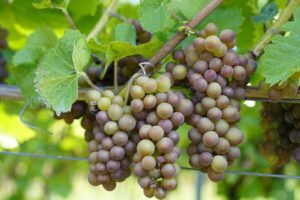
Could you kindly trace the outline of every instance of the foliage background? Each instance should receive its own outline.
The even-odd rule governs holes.
[[[91,187],[86,180],[88,164],[82,161],[65,161],[49,159],[37,159],[0,155],[0,199],[83,199],[87,198],[92,199],[145,199],[140,188],[133,177],[117,186],[116,190],[112,192],[107,192],[101,188]],[[36,125],[45,131],[36,132],[28,128],[20,122],[18,115],[25,102],[19,102],[0,100],[0,150],[6,150],[54,155],[62,155],[78,157],[87,157],[87,146],[83,137],[83,131],[78,120],[70,126],[61,121],[54,120],[50,111],[43,109],[34,109],[26,111],[25,118],[28,123]],[[194,199],[199,195],[203,199],[300,199],[300,181],[288,179],[276,179],[234,175],[227,174],[221,183],[212,183],[204,176],[194,171],[182,171],[179,177],[179,185],[177,190],[169,194],[168,199]],[[244,1],[228,0],[222,8],[217,10],[203,23],[196,29],[201,29],[207,22],[216,22],[220,28],[232,28],[238,32],[237,41],[240,53],[244,53],[249,50],[262,35],[266,27],[270,26],[279,13],[286,4],[286,0],[269,1],[265,0],[248,0]],[[5,52],[9,69],[13,53],[25,45],[27,37],[37,28],[44,25],[51,27],[59,37],[63,34],[64,29],[69,26],[64,17],[60,11],[47,9],[43,10],[33,9],[31,0],[0,0],[0,25],[9,31],[8,41],[9,47]],[[299,166],[294,163],[289,164],[285,168],[274,171],[259,152],[259,147],[262,141],[262,132],[259,125],[260,121],[259,116],[260,102],[245,101],[243,105],[240,125],[245,134],[245,141],[242,146],[242,157],[229,170],[261,172],[270,173],[274,172],[292,175],[300,174]],[[78,29],[84,34],[88,34],[107,6],[107,1],[89,0],[71,0],[68,9]],[[183,0],[171,0],[171,6],[184,19],[189,19],[197,9],[192,5],[198,5],[199,8],[209,1]],[[116,12],[128,18],[138,18],[137,5],[138,1],[121,1]],[[111,34],[116,24],[120,23],[119,19],[111,18],[104,31],[99,37],[104,43],[112,40]],[[187,145],[187,127],[183,127],[180,131],[182,138],[180,145],[184,150]],[[166,40],[175,30],[171,30],[166,34],[157,33],[157,37]],[[187,166],[187,157],[185,152],[179,161],[180,165]],[[259,74],[253,77],[252,84],[257,83],[261,78]],[[15,80],[9,76],[8,83],[14,84]],[[265,6],[276,5],[275,11]],[[183,46],[188,43],[191,39],[187,39],[180,45]],[[197,184],[197,178],[202,181]],[[53,134],[46,134],[46,130]]]

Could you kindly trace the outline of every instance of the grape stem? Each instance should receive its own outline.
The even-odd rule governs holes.
[[[118,61],[114,61],[114,87],[115,93],[118,89]]]
[[[61,10],[63,13],[65,17],[70,25],[72,29],[76,30],[77,29],[75,24],[67,9],[63,8]]]
[[[292,16],[294,11],[299,4],[300,4],[300,0],[291,0],[287,5],[283,11],[281,13],[278,19],[265,33],[260,39],[254,46],[252,51],[251,51],[253,55],[258,56],[261,54],[266,45],[268,45],[271,41],[273,36],[274,36],[282,32],[282,31],[280,28],[283,24],[287,22]]]
[[[112,0],[110,4],[103,14],[102,15],[98,21],[95,26],[92,30],[87,37],[87,40],[91,40],[89,39],[96,37],[103,29],[107,23],[110,17],[110,13],[114,10],[117,4],[117,0]]]
[[[89,78],[86,74],[85,72],[81,72],[78,74],[83,77],[90,87],[100,92],[100,93],[104,92],[94,84]]]

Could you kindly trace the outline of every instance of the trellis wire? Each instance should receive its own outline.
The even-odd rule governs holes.
[[[36,154],[32,153],[22,152],[16,152],[4,151],[0,151],[0,155],[20,156],[21,157],[39,158],[44,159],[55,159],[59,160],[78,161],[88,161],[88,158],[80,157],[65,156],[57,155]],[[300,176],[296,176],[280,174],[263,173],[253,172],[238,171],[226,170],[225,173],[228,174],[242,175],[247,176],[266,177],[272,178],[289,179],[300,179]],[[182,166],[179,166],[184,170],[188,170],[200,172],[199,171],[198,169]]]

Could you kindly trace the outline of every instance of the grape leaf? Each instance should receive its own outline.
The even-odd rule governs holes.
[[[37,67],[38,62],[41,57],[45,51],[49,48],[53,47],[56,43],[57,40],[55,35],[50,28],[43,27],[38,29],[28,37],[26,44],[23,49],[17,51],[13,58],[12,74],[17,84],[20,88],[27,101],[34,105],[39,102],[37,93],[34,87],[34,73]]]
[[[96,38],[91,38],[88,42],[88,46],[93,52],[100,53],[106,53],[107,47],[108,46],[103,44]]]
[[[196,0],[171,0],[170,4],[169,2],[169,6],[174,12],[178,13],[178,12],[182,14],[186,19],[190,19],[194,17],[206,4],[210,2],[210,0],[200,0],[202,1]]]
[[[135,46],[134,46],[127,42],[114,41],[110,43],[107,49],[106,54],[106,64],[104,69],[102,72],[101,77],[102,79],[105,75],[108,67],[113,61],[117,61],[127,56],[136,55],[140,55],[146,58],[150,58],[153,54],[159,50],[162,45],[163,45],[161,41],[152,39],[150,42],[141,45]]]
[[[84,44],[85,38],[81,35],[79,31],[71,30],[66,30],[63,37],[59,41],[55,48],[50,49],[43,57],[40,61],[36,73],[35,83],[36,89],[39,93],[45,105],[53,109],[58,115],[62,112],[67,112],[71,110],[72,104],[76,101],[78,94],[78,79],[83,69],[84,65],[90,56],[87,46],[87,44]],[[79,59],[74,57],[79,54],[82,54]]]
[[[273,18],[278,12],[278,8],[276,4],[274,3],[276,2],[271,2],[273,3],[270,3],[266,5],[262,8],[261,13],[259,15],[255,16],[252,17],[252,20],[257,23],[263,23],[273,19]]]
[[[79,20],[81,17],[86,16],[94,16],[96,13],[98,7],[101,3],[101,1],[97,0],[72,0],[69,5],[68,8],[69,12],[72,13],[72,17],[74,20],[75,21]],[[84,8],[83,10],[83,6],[84,4]]]
[[[208,23],[214,22],[218,27],[218,31],[220,31],[226,29],[231,29],[237,33],[240,31],[240,27],[243,22],[244,18],[242,17],[240,9],[236,8],[226,7],[221,7],[212,12],[197,28],[199,29],[203,29]]]
[[[66,9],[68,6],[70,0],[36,0],[32,3],[33,7],[34,7],[38,9],[42,9],[53,8],[62,9],[60,8]]]
[[[84,38],[82,36],[75,44],[74,49],[72,54],[72,58],[74,65],[76,71],[79,72],[83,70],[85,66],[89,63],[90,57],[91,52],[90,51]]]
[[[130,24],[126,23],[121,23],[116,26],[113,33],[114,33],[113,37],[114,41],[118,41],[127,42],[133,45],[136,45],[136,31],[134,26]]]
[[[149,32],[153,32],[163,31],[163,30],[171,27],[174,23],[173,19],[170,16],[168,12],[168,1],[166,0],[142,0],[139,9],[139,19],[143,29]]]
[[[267,83],[271,85],[278,83],[282,83],[285,81],[295,73],[300,71],[300,56],[299,58],[300,50],[300,28],[299,30],[300,22],[300,8],[298,7],[294,13],[294,21],[286,23],[282,28],[286,31],[290,31],[290,34],[285,37],[281,35],[277,35],[272,39],[272,43],[265,47],[263,56],[260,59],[261,65],[260,63],[259,71],[265,78]]]

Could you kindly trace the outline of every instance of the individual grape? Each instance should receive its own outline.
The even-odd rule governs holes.
[[[168,178],[169,178],[173,177],[176,173],[176,168],[173,164],[169,164],[169,163],[165,165],[161,168],[161,173],[163,177]]]
[[[109,98],[111,101],[115,95],[114,94],[111,90],[106,90],[104,91],[103,92],[103,96]]]
[[[215,157],[214,155],[211,165],[212,169],[216,172],[220,173],[224,172],[228,165],[227,161],[223,156],[217,155]]]
[[[179,133],[175,131],[172,131],[168,133],[167,136],[169,138],[173,141],[174,145],[177,145],[180,139]]]
[[[240,80],[238,81],[243,80],[246,78],[246,70],[241,66],[235,66],[233,69],[233,78],[236,80]]]
[[[227,29],[223,30],[220,34],[220,40],[228,46],[228,48],[232,48],[233,43],[235,43],[235,37],[236,37],[234,32],[233,31],[229,29]]]
[[[232,67],[233,66],[225,65],[221,68],[221,70],[220,74],[224,77],[227,78],[231,78],[233,75],[234,71]]]
[[[151,78],[148,79],[148,80],[143,83],[143,88],[146,94],[147,92],[147,94],[155,92],[157,88],[157,81]]]
[[[196,128],[191,128],[193,129],[189,130],[188,135],[188,137],[192,142],[197,143],[201,142],[202,140],[202,134],[200,133],[199,132]]]
[[[132,111],[138,113],[136,112],[141,112],[144,108],[144,104],[142,100],[140,99],[133,99],[130,104],[130,107]]]
[[[193,68],[195,71],[196,72],[202,74],[203,74],[207,71],[208,67],[208,66],[207,62],[206,62],[202,60],[198,60],[193,66]]]
[[[167,138],[168,137],[164,137],[162,138],[157,142],[156,146],[158,150],[162,153],[168,153],[172,151],[174,147],[174,145],[171,139]]]
[[[233,160],[234,160],[240,157],[240,149],[237,147],[231,146],[229,149],[227,154],[226,154],[228,158],[228,159]]]
[[[204,46],[205,42],[205,39],[204,39],[200,37],[196,38],[195,38],[192,43],[193,47],[196,51],[200,52],[205,50],[205,44]]]
[[[159,120],[159,118],[156,113],[155,111],[151,112],[150,112],[147,117],[146,120],[147,123],[151,125],[157,125]]]
[[[86,94],[86,98],[90,101],[98,101],[101,97],[101,95],[99,91],[95,90],[88,90]]]
[[[152,139],[150,140],[156,141],[160,140],[164,135],[164,130],[160,127],[162,126],[154,126],[149,129],[149,133],[148,133],[150,138]]]
[[[140,76],[135,80],[135,84],[140,86],[143,87],[144,83],[148,81],[149,79],[149,77],[145,76]]]
[[[119,131],[115,133],[112,138],[114,144],[120,146],[124,146],[128,141],[128,136],[125,132]]]
[[[225,138],[221,137],[220,137],[218,142],[214,148],[215,152],[219,154],[225,154],[229,151],[230,147],[230,143]]]
[[[199,157],[199,164],[201,164],[201,165],[206,167],[207,166],[211,165],[213,159],[213,155],[209,152],[204,152],[200,154]]]
[[[111,121],[107,122],[104,126],[104,132],[109,135],[111,135],[115,134],[118,130],[119,128],[117,123],[113,121]]]
[[[104,150],[110,150],[114,145],[112,139],[110,137],[107,137],[103,138],[103,139],[101,143]]]
[[[147,139],[144,139],[140,141],[137,146],[137,151],[139,154],[144,156],[151,155],[153,154],[155,150],[155,146],[154,146],[153,142]]]
[[[203,137],[203,141],[204,145],[209,146],[207,147],[212,147],[216,145],[218,143],[219,139],[219,138],[218,134],[214,131],[209,131],[205,133],[204,133]]]
[[[157,81],[157,91],[163,93],[169,91],[169,90],[171,86],[171,82],[169,78],[165,76],[162,76],[158,78]]]
[[[242,143],[243,139],[244,139],[243,135],[239,128],[235,127],[230,127],[226,135],[225,134],[225,138],[229,141],[231,145],[235,146],[241,143]]]
[[[166,191],[163,189],[159,187],[155,189],[154,192],[154,196],[158,199],[164,199],[166,196]]]
[[[144,124],[139,130],[139,136],[143,139],[148,139],[149,137],[149,131],[152,127],[152,126],[148,124]]]
[[[116,104],[120,106],[123,106],[123,102],[124,104],[123,99],[122,97],[117,95],[118,96],[114,96],[112,100],[112,104]]]
[[[104,183],[103,186],[107,191],[113,191],[116,187],[116,182],[112,181],[108,182],[110,183]]]
[[[168,95],[165,93],[158,93],[155,95],[157,100],[157,104],[164,103],[162,102],[167,102],[168,98]]]
[[[123,113],[123,109],[120,105],[116,104],[112,104],[108,109],[107,113],[110,119],[114,121],[117,121],[122,117]]]
[[[176,112],[180,112],[181,113],[186,117],[186,116],[190,116],[193,113],[194,109],[193,103],[189,100],[184,98],[185,99],[181,99],[180,103],[176,109]]]
[[[210,98],[216,98],[220,96],[222,91],[221,87],[218,83],[214,82],[211,83],[210,82],[207,88],[206,93]]]
[[[224,172],[220,172],[220,173],[215,171],[211,168],[208,168],[207,173],[208,176],[210,180],[215,181],[213,182],[217,182],[223,179],[224,175]]]
[[[183,65],[178,65],[174,67],[172,71],[172,74],[176,81],[177,80],[183,80],[187,75],[187,68]]]
[[[142,87],[138,85],[134,85],[134,87],[133,85],[130,91],[130,95],[131,95],[133,99],[142,99],[145,95],[145,93]]]
[[[103,97],[99,99],[98,104],[98,108],[103,111],[107,111],[109,108],[111,104],[111,100],[107,97]]]
[[[132,131],[135,127],[136,126],[136,122],[135,118],[131,115],[126,114],[124,115],[120,118],[118,122],[118,127],[119,125],[120,130],[122,130],[126,132]]]
[[[218,133],[219,136],[224,136],[226,134],[229,129],[229,123],[222,119],[219,120],[215,122],[215,126],[214,130]]]
[[[142,160],[142,166],[145,170],[150,171],[154,169],[156,165],[156,161],[154,157],[152,156],[145,156]]]
[[[217,75],[215,71],[210,69],[211,70],[207,70],[204,74],[204,77],[206,81],[210,83],[211,82],[215,81],[217,77]]]
[[[207,89],[208,85],[207,81],[206,80],[201,78],[201,79],[196,80],[193,85],[193,86],[197,91],[197,92],[201,93],[199,92],[203,92]]]
[[[175,178],[166,178],[162,180],[161,184],[162,188],[163,188],[167,191],[169,191],[174,190],[177,186],[177,182]]]
[[[217,121],[221,119],[222,117],[222,112],[219,108],[215,107],[210,109],[209,109],[207,113],[207,117],[211,120],[213,121]]]
[[[171,121],[172,120],[166,119],[164,120],[160,120],[158,123],[158,125],[162,128],[165,133],[168,133],[173,130],[173,125]]]
[[[173,59],[177,61],[181,64],[184,64],[185,62],[185,56],[183,51],[179,50],[175,50],[172,54]]]
[[[204,110],[207,111],[212,108],[216,106],[216,102],[215,99],[208,97],[204,97],[201,101],[201,105]]]
[[[197,124],[197,128],[198,130],[201,134],[205,133],[209,131],[213,131],[214,129],[214,125],[212,121],[205,117],[204,117],[200,119],[199,120]]]
[[[216,34],[217,30],[217,26],[213,23],[208,23],[204,29],[204,32],[206,36],[212,35]]]
[[[157,103],[157,100],[155,96],[153,95],[146,95],[143,100],[144,108],[147,109],[151,109],[155,107]]]
[[[219,38],[218,37],[214,35],[212,35],[208,36],[205,40],[205,49],[211,52],[217,51],[220,47],[221,46],[221,42]]]
[[[173,107],[168,103],[162,103],[158,105],[156,109],[156,112],[158,116],[162,119],[166,119],[170,117],[171,117],[171,116],[173,113]]]
[[[222,60],[219,58],[214,58],[210,60],[209,64],[209,68],[215,71],[215,72],[219,72],[221,69],[223,65]]]
[[[182,98],[178,95],[172,92],[168,92],[168,100],[167,100],[169,104],[173,106],[174,107],[175,107],[179,106],[181,99]]]
[[[226,65],[233,66],[237,64],[239,60],[237,55],[233,52],[226,52],[223,58],[223,63]]]
[[[224,109],[223,110],[223,119],[227,121],[228,122],[237,122],[239,120],[240,116],[238,111],[237,108],[236,108],[232,106],[228,106]]]

